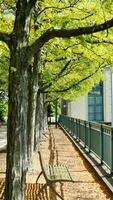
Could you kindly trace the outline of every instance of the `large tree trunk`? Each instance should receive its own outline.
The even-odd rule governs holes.
[[[44,104],[43,108],[43,112],[44,124],[44,132],[48,127],[48,122],[47,109],[47,101],[46,96],[44,96],[44,100],[43,104]]]
[[[29,33],[31,14],[33,3],[31,5],[31,1],[23,0],[25,1],[19,0],[16,6],[16,16],[13,33],[11,36],[11,42],[10,46],[11,56],[10,64],[9,79],[9,98],[8,125],[7,142],[8,140],[7,149],[7,160],[6,183],[6,200],[24,200],[24,188],[27,166],[27,119],[28,97],[28,79],[27,68],[30,61],[28,57],[28,49],[27,51],[28,45]]]
[[[35,132],[34,145],[34,149],[35,151],[39,149],[39,147],[41,139],[42,132],[43,128],[43,108],[42,110],[43,106],[43,98],[41,93],[39,91],[37,94],[37,103],[35,117]]]
[[[8,125],[7,142],[8,140],[7,149],[7,162],[6,183],[6,200],[23,200],[24,198],[24,185],[26,173],[27,159],[27,147],[26,143],[27,139],[27,108],[28,94],[27,71],[27,67],[22,58],[19,58],[19,55],[15,55],[14,51],[11,59],[11,65],[12,66],[16,67],[16,71],[12,71],[15,70],[11,67],[10,67],[9,91],[9,106],[8,121]]]
[[[40,137],[41,140],[42,136],[44,128],[44,111],[43,113],[44,106],[44,102],[43,95],[44,94],[40,93],[40,122],[39,120],[40,124],[39,129]]]
[[[35,132],[34,145],[34,149],[36,152],[39,148],[40,143],[42,136],[42,135],[44,128],[44,124],[43,109],[43,94],[39,92],[37,94],[37,104],[36,108],[35,121]]]
[[[36,152],[39,148],[40,140],[40,92],[37,92],[36,105],[35,119],[35,123],[34,138],[34,149]]]
[[[35,61],[34,60],[34,65],[31,67],[30,65],[29,74],[29,89],[28,106],[28,128],[27,132],[28,136],[27,141],[27,146],[28,152],[27,150],[28,160],[28,168],[29,170],[33,170],[33,161],[34,145],[34,136],[35,124],[35,120],[36,104],[36,99],[38,88],[38,65],[39,59],[39,55],[40,54],[36,55],[34,59]],[[38,110],[37,111],[38,113]]]

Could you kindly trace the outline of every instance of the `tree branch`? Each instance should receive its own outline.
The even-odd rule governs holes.
[[[66,92],[73,88],[76,89],[79,85],[79,84],[83,82],[94,75],[95,74],[97,73],[100,67],[100,66],[95,70],[96,71],[83,78],[77,82],[75,82],[66,88],[60,90],[46,91],[42,93],[48,93],[52,92],[53,94],[53,92],[58,93]]]
[[[36,40],[29,48],[30,52],[29,50],[29,56],[31,56],[41,48],[42,48],[44,44],[48,42],[49,40],[54,38],[56,37],[60,38],[64,38],[77,37],[75,36],[90,34],[105,30],[110,28],[113,27],[113,17],[112,19],[105,22],[101,24],[96,25],[87,27],[81,27],[74,29],[69,30],[63,29],[53,29],[55,28],[49,29]]]
[[[41,87],[40,90],[43,91],[49,88],[49,87],[53,85],[53,81],[55,83],[56,82],[60,79],[58,78],[61,78],[63,73],[65,72],[63,71],[67,71],[66,70],[69,65],[71,61],[72,60],[69,60],[60,71],[54,78],[52,81],[51,83],[50,81],[50,83],[46,85]]]
[[[50,6],[46,7],[43,9],[38,13],[37,12],[37,17],[40,15],[46,10],[50,9],[63,10],[70,8],[71,8],[75,7],[73,6],[76,5],[78,1],[75,2],[75,3],[68,5],[70,6],[60,7],[62,8],[55,6]]]
[[[54,62],[58,62],[64,60],[68,59],[66,58],[68,57],[60,57],[62,58],[58,58],[53,60],[54,59],[49,60],[45,59],[44,62],[50,62],[50,63],[54,61]]]
[[[92,13],[84,17],[80,18],[71,18],[71,20],[75,20],[80,21],[84,20],[94,15],[94,13]]]
[[[0,41],[1,41],[5,42],[9,47],[10,45],[10,39],[11,35],[7,33],[3,32],[0,31]]]
[[[105,43],[109,44],[113,44],[113,42],[109,40],[101,39],[103,40],[84,40],[87,42],[93,44]]]

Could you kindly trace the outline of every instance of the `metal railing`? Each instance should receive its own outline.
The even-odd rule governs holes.
[[[100,165],[101,164],[105,164],[110,171],[110,173],[113,173],[113,127],[102,124],[97,123],[93,122],[86,121],[78,119],[77,119],[63,115],[60,115],[59,119],[59,123],[70,135],[84,146],[88,151],[88,152],[92,152],[99,160]]]

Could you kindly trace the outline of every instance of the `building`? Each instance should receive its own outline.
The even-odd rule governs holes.
[[[98,121],[111,122],[112,115],[111,111],[112,103],[112,76],[110,71],[106,69],[105,73],[107,78],[105,81],[98,84],[94,87],[92,89],[88,94],[79,98],[78,100],[74,101],[70,101],[62,100],[61,107],[61,113],[67,115],[71,117],[78,118],[85,120],[92,121]]]

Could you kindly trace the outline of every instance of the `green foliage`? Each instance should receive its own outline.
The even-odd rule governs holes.
[[[9,64],[9,54],[8,49],[6,45],[2,43],[0,43],[0,50],[1,48],[0,57],[0,91],[4,91],[5,93],[6,94],[7,94],[8,84],[8,78]]]
[[[103,71],[106,66],[112,69],[113,63],[113,28],[102,32],[95,33],[88,35],[82,35],[75,38],[67,39],[55,38],[46,43],[41,50],[41,63],[40,67],[41,71],[41,89],[45,92],[49,93],[50,98],[62,97],[67,98],[74,98],[83,95],[87,92],[97,83],[104,78]],[[29,41],[29,45],[31,44],[39,37],[49,28],[66,29],[70,29],[80,27],[85,27],[98,24],[108,20],[112,18],[113,8],[113,0],[102,1],[98,0],[82,0],[78,1],[70,0],[72,1],[66,0],[59,1],[57,0],[47,0],[45,1],[37,0],[36,5],[33,11],[31,23],[30,36]],[[1,20],[0,25],[4,31],[9,33],[13,30],[15,14],[16,8],[15,10],[16,0],[5,0],[4,2],[0,0],[1,6]],[[0,65],[2,81],[6,80],[6,74],[4,72],[8,62],[6,60],[5,56],[7,55],[8,49],[4,51],[2,46],[2,56],[1,58],[3,65]],[[93,43],[93,41],[109,41],[105,42]],[[66,64],[70,61],[69,65],[64,70]],[[90,79],[86,79],[87,76]],[[11,70],[15,70],[14,68]],[[80,80],[84,80],[83,82]],[[69,89],[66,91],[65,89]]]
[[[103,67],[104,69],[107,64],[108,66],[108,61],[102,57],[102,58],[97,54],[99,53],[94,53],[91,47],[91,44],[87,44],[84,42],[80,42],[81,38],[80,37],[78,42],[78,37],[77,39],[65,40],[61,40],[58,44],[58,39],[54,40],[50,46],[49,44],[49,50],[46,54],[42,54],[42,57],[45,62],[42,66],[42,74],[43,84],[47,86],[46,91],[52,92],[51,96],[55,98],[55,97],[74,98],[80,96],[84,94],[90,90],[94,84],[98,83],[99,81],[103,79]],[[92,75],[89,79],[82,82],[78,85],[76,85],[79,81],[90,75]],[[61,75],[60,73],[66,64],[70,59],[71,63],[67,66],[66,71],[65,69]],[[64,90],[69,87],[71,87],[71,85],[75,85],[75,87],[73,87],[69,90],[65,91],[61,93],[59,92],[55,92],[54,94],[54,91],[60,91]],[[43,50],[46,52],[46,49]],[[104,61],[104,66],[103,63],[103,59]],[[52,87],[48,87],[50,85]],[[68,47],[67,45],[68,42]],[[58,47],[58,52],[57,50]]]
[[[3,121],[7,119],[8,106],[7,103],[7,98],[4,93],[0,91],[0,120],[1,120]]]
[[[9,63],[9,51],[7,47],[4,43],[0,43],[0,50],[1,48],[0,55],[0,118],[1,120],[5,120],[7,119],[8,105],[8,79]]]
[[[97,40],[103,40],[112,41],[113,29],[108,30],[90,35],[83,35],[75,38],[67,39],[55,38],[54,40],[50,40],[43,48],[41,54],[41,69],[42,89],[50,95],[53,99],[57,97],[70,98],[74,98],[83,95],[91,89],[95,84],[104,79],[103,71],[107,65],[112,69],[113,57],[112,53],[113,51],[113,44],[107,43],[101,43],[93,44],[92,41]],[[54,27],[60,29],[60,28],[71,29],[74,27],[85,27],[100,23],[112,18],[113,6],[113,1],[110,0],[106,1],[95,0],[89,1],[59,1],[54,1],[49,0],[47,1],[37,1],[37,2],[34,14],[35,18],[34,22],[35,34],[33,28],[31,31],[31,42],[35,41],[35,38],[40,36],[46,29]],[[61,71],[69,60],[71,60],[71,62],[64,72],[59,76],[60,71]],[[89,79],[82,82],[78,85],[77,83],[81,80],[91,75],[92,75]],[[70,87],[70,90],[65,91],[61,93],[57,91],[62,91]],[[72,84],[74,85],[71,89]]]

